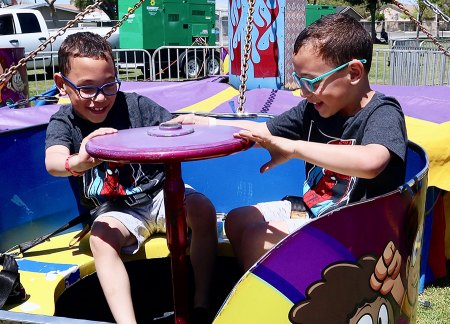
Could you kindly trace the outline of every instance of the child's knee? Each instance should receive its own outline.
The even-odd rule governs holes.
[[[91,234],[91,235],[89,239],[90,248],[93,254],[96,255],[102,251],[104,250],[106,243],[101,237],[94,235]]]
[[[226,215],[224,224],[225,230],[228,234],[229,231],[233,231],[233,230],[236,226],[236,224],[239,220],[239,213],[236,212],[236,209],[233,209]]]
[[[207,197],[201,194],[193,194],[188,196],[186,203],[187,218],[188,226],[192,229],[202,228],[209,229],[216,229],[216,214],[215,207]]]
[[[212,219],[216,217],[216,213],[215,208],[211,201],[204,195],[199,193],[195,193],[190,195],[186,198],[186,209],[191,218],[199,218],[204,220],[207,219]]]
[[[242,207],[236,208],[230,211],[225,218],[225,225],[226,231],[231,230],[235,228],[239,230],[242,229],[251,223],[264,220],[260,214],[255,207],[251,206]]]
[[[118,254],[125,242],[125,238],[119,230],[120,229],[113,229],[109,228],[107,223],[99,222],[94,222],[89,240],[90,248],[94,255],[100,253],[115,250]]]
[[[227,232],[227,237],[231,240],[233,240],[241,234],[245,230],[246,224],[246,216],[244,210],[244,208],[237,208],[230,211],[225,218],[225,222],[224,225],[226,234]]]

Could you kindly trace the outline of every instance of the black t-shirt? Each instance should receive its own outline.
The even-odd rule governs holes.
[[[296,140],[343,145],[356,145],[379,144],[385,146],[391,153],[392,158],[386,168],[375,179],[365,179],[343,175],[309,163],[305,163],[305,172],[306,178],[303,189],[304,201],[314,215],[319,216],[333,209],[362,199],[374,197],[395,189],[404,182],[407,141],[406,129],[403,112],[397,100],[380,93],[376,92],[368,104],[353,116],[343,116],[336,114],[328,118],[321,117],[313,105],[304,100],[297,106],[267,122],[268,129],[274,135]]]
[[[62,145],[68,148],[72,154],[79,152],[81,143],[84,138],[95,130],[102,127],[111,127],[119,130],[138,127],[155,126],[172,118],[171,113],[148,98],[134,93],[127,93],[119,92],[113,105],[104,122],[95,124],[81,118],[75,114],[72,105],[63,105],[51,118],[47,128],[45,149],[55,145]],[[79,177],[80,191],[80,203],[86,207],[92,208],[101,204],[108,199],[135,194],[141,192],[151,192],[161,189],[164,179],[163,165],[153,164],[119,164],[105,161],[98,166],[86,171],[83,177]]]

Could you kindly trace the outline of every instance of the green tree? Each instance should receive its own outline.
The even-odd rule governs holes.
[[[432,10],[427,7],[423,1],[419,0],[417,0],[416,7],[416,11],[412,12],[413,16],[414,14],[420,22],[423,22],[423,20],[432,19],[436,16],[435,15]],[[436,3],[436,1],[434,0],[429,2]]]
[[[435,3],[439,7],[442,12],[448,16],[450,16],[450,0],[430,0],[430,2]],[[417,0],[419,1],[421,0]]]
[[[118,18],[118,0],[103,0],[102,4],[98,7],[101,9],[108,15],[111,20],[117,20]],[[72,4],[76,6],[78,9],[83,10],[89,5],[93,4],[95,2],[92,0],[72,0]]]
[[[424,19],[425,20],[428,19],[433,19],[436,17],[436,13],[431,9],[421,0],[417,0],[417,1],[416,5],[417,11],[412,14],[416,16],[417,16],[418,21],[422,23]],[[450,5],[450,0],[429,0],[430,3],[436,4],[443,13],[448,16],[450,12],[449,3]],[[442,19],[443,18],[439,15],[437,18],[438,21]],[[419,37],[419,29],[417,29],[417,33],[416,37]]]
[[[364,5],[353,5],[347,1],[345,0],[308,0],[308,4],[323,5],[341,6],[344,7],[351,6],[355,11],[363,17],[367,17],[368,15],[366,9]]]
[[[325,4],[337,6],[350,6],[363,17],[367,17],[368,12],[371,18],[371,32],[374,42],[376,38],[375,23],[376,19],[378,10],[382,3],[383,4],[390,3],[390,0],[314,0],[314,4]],[[446,1],[450,1],[450,0],[446,0]]]
[[[348,0],[349,3],[353,5],[364,5],[366,9],[370,14],[371,24],[371,32],[372,38],[375,43],[376,40],[376,35],[375,24],[378,10],[381,5],[384,4],[390,3],[390,1],[388,0]]]

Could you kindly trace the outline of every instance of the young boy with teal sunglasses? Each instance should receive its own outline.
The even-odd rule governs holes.
[[[253,141],[270,152],[271,160],[260,167],[262,173],[291,159],[297,158],[305,161],[306,180],[303,186],[303,199],[289,197],[281,201],[261,203],[232,210],[226,217],[225,229],[236,255],[246,270],[276,243],[312,219],[353,202],[374,197],[395,189],[404,182],[407,137],[403,112],[397,100],[371,89],[368,75],[371,67],[373,45],[371,37],[359,22],[344,14],[334,14],[323,17],[301,32],[294,45],[293,62],[295,69],[294,78],[298,83],[304,99],[297,106],[265,123],[246,121],[217,120],[217,124],[235,125],[246,129],[235,136]],[[184,116],[176,119],[185,123],[206,123],[205,117],[193,116]]]

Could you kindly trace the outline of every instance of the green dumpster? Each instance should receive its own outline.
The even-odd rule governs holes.
[[[323,16],[336,13],[336,8],[335,6],[323,5],[315,5],[307,4],[306,7],[306,26],[308,26],[319,19]]]
[[[202,37],[208,45],[215,45],[216,36],[215,31],[215,0],[186,0],[182,1],[172,0],[150,0],[136,10],[124,24],[120,28],[120,46],[124,49],[144,49],[151,50],[159,47],[168,45],[177,46],[187,46],[192,45],[197,37]],[[119,0],[119,17],[123,16],[135,4],[135,0]]]

